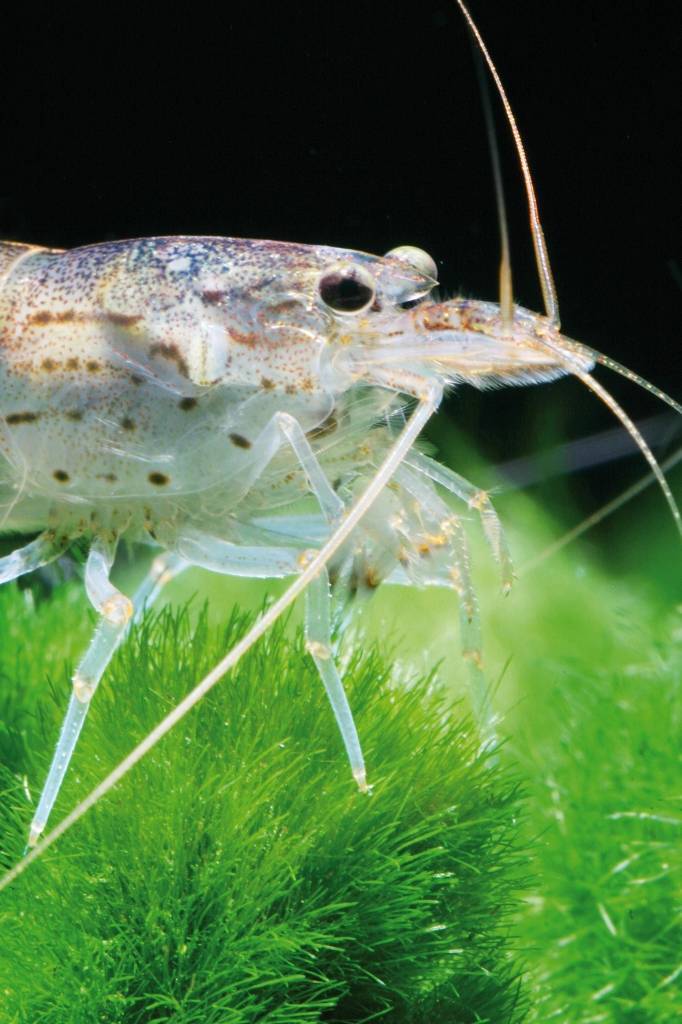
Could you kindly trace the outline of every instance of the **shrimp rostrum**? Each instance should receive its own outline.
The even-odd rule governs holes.
[[[498,304],[459,298],[435,299],[436,264],[425,252],[405,245],[381,257],[323,246],[209,237],[176,237],[110,242],[64,252],[11,243],[0,245],[0,521],[3,531],[39,536],[0,560],[0,582],[11,580],[55,559],[79,538],[90,539],[84,586],[102,621],[74,675],[72,696],[30,833],[31,852],[0,884],[1,888],[95,802],[181,718],[306,587],[306,642],[331,702],[358,786],[368,789],[361,746],[332,652],[331,596],[343,607],[357,594],[368,594],[384,581],[450,587],[459,595],[462,649],[470,667],[473,705],[483,730],[490,729],[490,712],[481,669],[480,634],[462,517],[439,495],[437,484],[479,514],[507,591],[514,577],[502,529],[487,494],[420,452],[414,443],[448,386],[464,382],[479,388],[537,383],[573,373],[600,396],[631,433],[659,479],[680,528],[680,516],[658,465],[636,427],[590,372],[598,360],[626,374],[680,410],[676,403],[611,360],[561,335],[532,185],[526,174],[535,241],[545,294],[547,316],[512,306],[510,284]],[[282,598],[268,608],[244,638],[90,796],[38,845],[98,683],[131,621],[169,579],[189,564],[233,576],[296,578]],[[162,550],[132,601],[108,579],[122,537],[155,545]],[[302,513],[296,503],[303,494],[314,495],[319,511]]]

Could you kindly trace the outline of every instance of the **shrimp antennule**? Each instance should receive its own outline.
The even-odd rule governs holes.
[[[524,179],[530,215],[531,228],[537,265],[546,313],[558,330],[560,325],[558,302],[545,239],[539,216],[537,201],[523,142],[515,117],[499,75],[480,33],[468,9],[463,0],[456,0],[462,12],[490,71],[503,104],[514,139]]]

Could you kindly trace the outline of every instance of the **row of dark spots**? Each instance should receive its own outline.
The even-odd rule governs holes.
[[[78,320],[80,321],[84,319],[83,314],[77,314],[74,309],[54,313],[49,310],[40,310],[28,317],[28,323],[39,326],[44,326],[51,323],[71,323]]]
[[[165,486],[170,482],[170,478],[165,474],[158,472],[150,472],[147,478],[149,483],[155,486]],[[53,477],[57,482],[65,484],[70,482],[71,478],[68,472],[62,469],[58,469],[52,472]],[[112,483],[117,481],[117,476],[113,473],[107,473],[105,474],[100,474],[100,478]]]
[[[49,324],[105,322],[125,328],[132,327],[142,319],[142,315],[132,315],[109,312],[101,313],[85,313],[71,309],[54,313],[48,310],[40,310],[28,318],[28,323],[33,325],[42,326]]]
[[[40,366],[43,370],[49,373],[62,368],[60,363],[51,358],[45,358]],[[90,360],[85,363],[85,369],[90,373],[96,373],[100,371],[102,367],[100,362],[96,360]],[[69,358],[65,364],[66,370],[77,372],[80,368],[80,361],[76,358]]]
[[[30,411],[24,411],[6,415],[6,421],[8,425],[32,424],[38,421],[42,414]],[[76,408],[76,409],[67,410],[64,414],[67,419],[75,423],[81,422],[84,418],[85,414],[84,410]],[[199,402],[196,398],[188,397],[180,400],[179,407],[184,411],[189,411],[195,408]],[[130,432],[136,430],[136,423],[129,415],[120,420],[120,425],[123,430]],[[241,443],[241,447],[250,447],[250,442]],[[240,445],[239,440],[233,443]]]

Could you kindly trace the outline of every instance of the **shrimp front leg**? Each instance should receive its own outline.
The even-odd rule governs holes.
[[[73,690],[46,782],[30,830],[28,846],[35,845],[46,824],[62,783],[92,699],[102,676],[125,632],[134,612],[132,602],[110,583],[109,576],[116,549],[116,541],[102,534],[96,534],[93,539],[85,570],[86,590],[92,604],[103,616],[90,645],[73,678]]]
[[[95,536],[86,566],[86,588],[92,604],[103,614],[103,618],[73,679],[73,691],[48,776],[31,826],[28,847],[33,847],[44,829],[62,783],[86,716],[90,702],[105,670],[132,622],[139,622],[145,609],[154,603],[165,585],[188,567],[188,563],[170,552],[165,552],[155,557],[149,572],[134,595],[131,601],[110,584],[109,576],[115,553],[115,544],[100,536]]]
[[[33,541],[0,559],[0,584],[13,580],[55,560],[65,551],[71,541],[71,537],[64,535],[57,537],[53,531],[47,530]]]

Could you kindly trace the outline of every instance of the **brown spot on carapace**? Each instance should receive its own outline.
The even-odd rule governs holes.
[[[106,315],[106,320],[116,326],[119,326],[125,328],[132,327],[142,319],[142,315],[132,315],[119,313],[107,312]]]
[[[22,424],[25,423],[27,424],[36,422],[39,419],[40,413],[28,412],[12,413],[7,415],[6,420],[8,425]]]
[[[274,389],[276,385],[271,379],[266,377],[262,377],[260,382],[260,386],[265,390],[270,390]]]
[[[249,450],[252,446],[252,442],[241,434],[233,432],[229,434],[230,439],[234,445],[242,449]]]
[[[86,368],[88,372],[93,373],[99,372],[101,368],[101,364],[95,360],[91,360],[86,363]]]
[[[197,399],[193,397],[185,397],[180,400],[179,405],[180,409],[184,411],[190,411],[196,407],[198,403]]]
[[[136,427],[135,421],[130,417],[126,416],[120,421],[120,425],[123,430],[130,431],[135,431]]]
[[[156,486],[166,486],[170,482],[170,478],[166,475],[159,472],[152,472],[148,474],[148,482]]]
[[[130,380],[133,385],[138,386],[145,383],[145,377],[141,376],[137,374],[130,374]]]
[[[72,322],[76,319],[76,314],[74,310],[70,309],[71,310],[62,311],[54,315],[55,322],[61,323],[65,323]]]
[[[239,344],[252,349],[256,347],[259,341],[259,335],[255,332],[239,332],[232,328],[231,328],[229,332],[230,339]]]
[[[67,410],[65,414],[66,418],[73,422],[81,422],[84,417],[84,411],[80,409]]]
[[[189,377],[189,368],[181,352],[176,344],[170,344],[158,343],[150,346],[149,355],[153,358],[159,355],[163,358],[176,363],[179,372],[182,376]]]
[[[214,290],[209,289],[202,291],[201,296],[203,302],[208,305],[220,305],[226,293],[221,290]]]
[[[52,358],[47,358],[42,361],[41,368],[47,372],[51,372],[57,368],[57,364]]]
[[[78,358],[72,357],[67,360],[66,365],[66,369],[72,371],[77,371],[79,368],[79,362]]]
[[[29,323],[36,324],[34,325],[42,326],[52,322],[53,318],[52,312],[47,310],[42,310],[31,315],[28,319]]]
[[[99,474],[97,476],[98,479],[102,479],[108,482],[113,483],[117,481],[118,477],[112,472],[107,473]]]
[[[52,475],[55,480],[61,483],[68,483],[70,480],[70,476],[65,470],[59,469],[54,471]]]
[[[285,393],[289,395],[296,395],[298,392],[297,386],[289,384],[285,386]]]

